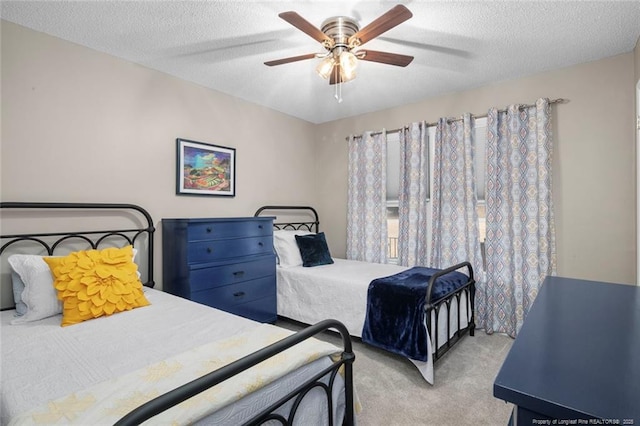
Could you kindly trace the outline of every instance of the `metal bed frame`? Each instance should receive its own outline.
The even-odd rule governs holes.
[[[331,329],[338,331],[342,339],[343,350],[339,358],[330,365],[300,385],[290,393],[266,407],[245,424],[250,425],[258,425],[270,421],[275,421],[283,425],[292,425],[301,402],[310,391],[318,388],[323,390],[327,398],[327,411],[329,425],[333,425],[333,415],[334,409],[331,397],[338,373],[343,375],[345,390],[345,416],[342,424],[346,426],[354,425],[353,363],[355,359],[351,339],[345,326],[338,321],[329,319],[311,326],[223,367],[160,396],[135,409],[116,423],[118,425],[136,425],[200,393],[305,340]],[[49,203],[27,202],[1,202],[0,208],[3,212],[9,209],[20,211],[38,210],[44,214],[49,211],[70,210],[89,212],[113,210],[132,212],[144,219],[145,224],[131,229],[76,231],[68,232],[48,232],[0,235],[0,255],[15,244],[27,241],[43,247],[49,255],[53,255],[56,248],[60,247],[70,240],[81,240],[95,250],[108,239],[121,238],[124,244],[134,244],[143,234],[148,237],[147,256],[148,278],[144,285],[148,287],[154,287],[153,272],[153,239],[155,230],[151,216],[144,208],[131,204],[93,203]],[[274,412],[292,400],[292,404],[287,416]]]
[[[431,312],[435,314],[435,329],[438,330],[440,309],[445,305],[450,312],[451,304],[455,299],[458,307],[460,306],[462,294],[466,294],[471,313],[468,327],[459,328],[461,312],[458,308],[457,329],[451,336],[451,321],[447,314],[447,341],[439,348],[438,333],[431,337],[433,348],[437,348],[433,354],[433,360],[435,361],[442,357],[458,341],[468,332],[471,337],[475,335],[475,282],[472,265],[468,262],[463,262],[439,271],[430,278],[427,288],[425,309],[427,330],[431,330]],[[308,217],[312,220],[303,220],[295,222],[278,222],[277,215],[274,224],[274,228],[280,230],[301,230],[319,232],[319,217],[317,211],[312,206],[268,205],[259,208],[253,216],[259,216],[267,210],[272,217],[276,212],[300,212],[300,217]],[[432,290],[438,278],[446,274],[466,267],[469,281],[462,287],[449,293],[435,302],[431,301]]]
[[[147,253],[147,279],[144,285],[153,288],[155,284],[153,277],[153,264],[154,234],[155,230],[151,216],[146,210],[139,206],[131,204],[101,203],[58,203],[36,202],[1,202],[0,209],[35,210],[42,212],[56,210],[106,211],[110,210],[129,211],[139,215],[146,221],[146,225],[136,228],[112,230],[98,230],[63,232],[45,232],[25,234],[14,234],[0,235],[0,241],[4,242],[0,249],[0,255],[11,246],[27,241],[33,242],[45,249],[48,255],[54,255],[56,248],[63,247],[63,243],[73,240],[81,240],[93,249],[98,249],[106,240],[121,239],[124,244],[134,245],[137,240],[144,235],[148,236]]]

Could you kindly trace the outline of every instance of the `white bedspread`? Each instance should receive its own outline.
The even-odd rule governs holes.
[[[260,325],[255,322],[150,289],[145,292],[152,305],[67,327],[60,327],[60,315],[24,325],[9,325],[13,311],[1,312],[2,394],[1,407],[2,423],[6,424],[11,417],[45,404],[51,400],[60,398],[175,356],[189,349],[250,332]],[[289,374],[284,378],[238,401],[237,406],[230,405],[215,414],[218,421],[238,423],[256,413],[264,398],[271,400],[298,384],[302,376],[329,364],[329,358],[323,358]]]
[[[389,264],[379,264],[334,258],[334,264],[311,267],[302,267],[278,268],[277,272],[278,310],[279,315],[309,324],[317,323],[319,318],[332,318],[339,319],[347,328],[351,335],[361,337],[367,309],[367,293],[369,284],[373,279],[388,276],[404,271],[407,267]]]
[[[300,266],[277,269],[277,303],[278,315],[308,324],[313,324],[324,318],[333,318],[342,322],[353,336],[361,337],[367,309],[367,293],[370,282],[374,279],[389,276],[410,268],[391,264],[381,264],[334,258],[334,264],[311,267]],[[451,336],[455,333],[458,307],[454,303],[449,313],[445,308],[440,309],[438,323],[438,347],[447,341],[447,314],[453,323],[449,331]],[[432,355],[426,362],[410,360],[417,367],[421,374],[429,383],[434,384]],[[463,293],[461,300],[462,314],[460,328],[468,326],[467,300]],[[435,333],[435,314],[432,313],[432,330],[427,330],[431,336]],[[427,352],[431,354],[434,348],[429,347]]]

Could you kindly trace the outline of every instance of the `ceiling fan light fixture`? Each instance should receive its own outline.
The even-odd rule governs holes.
[[[322,78],[327,79],[329,78],[336,63],[335,59],[330,55],[325,58],[320,62],[316,68],[316,71]]]
[[[369,50],[360,50],[361,46],[412,17],[412,13],[404,5],[398,4],[361,29],[357,21],[351,18],[343,16],[335,16],[324,21],[320,29],[315,26],[294,11],[282,12],[278,16],[290,24],[308,35],[321,44],[326,52],[301,55],[265,62],[266,66],[274,66],[314,58],[322,58],[315,71],[324,79],[328,79],[330,85],[335,85],[336,97],[341,103],[341,83],[355,79],[357,65],[360,60],[370,61],[399,66],[407,66],[414,57],[410,56]]]
[[[341,82],[343,83],[348,82],[354,79],[355,79],[356,75],[355,71],[351,71],[350,73],[346,73],[345,71],[341,69]]]
[[[355,78],[356,74],[355,71],[357,67],[358,63],[356,56],[352,53],[345,50],[340,54],[339,59],[342,76],[343,81],[349,81]]]

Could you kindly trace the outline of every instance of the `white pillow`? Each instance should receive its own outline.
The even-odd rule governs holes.
[[[43,256],[14,254],[8,257],[8,261],[14,271],[19,275],[25,286],[21,296],[22,302],[27,306],[27,312],[23,315],[12,320],[10,324],[19,324],[38,320],[62,313],[62,303],[57,297],[57,292],[53,285],[53,279],[51,271],[47,263],[43,260]]]
[[[16,287],[14,287],[14,300],[19,316],[11,321],[11,324],[20,324],[38,320],[62,313],[62,303],[57,297],[57,291],[53,285],[54,279],[48,264],[43,260],[44,256],[34,255],[15,254],[8,257],[8,262],[13,270],[18,276],[21,282],[14,282],[14,286],[23,284],[24,288],[19,296],[16,293]],[[133,249],[133,258],[134,262],[137,254],[137,249]],[[26,312],[23,311],[22,306],[26,306]],[[50,257],[61,257],[59,256],[47,256]],[[137,271],[139,278],[141,274]],[[21,316],[19,312],[23,312]]]
[[[22,292],[24,291],[25,285],[18,274],[13,270],[11,272],[11,277],[13,292],[14,300],[15,304],[16,316],[20,316],[24,315],[27,311],[27,307],[22,300]]]
[[[298,245],[295,239],[295,235],[307,235],[312,234],[312,232],[301,230],[275,230],[273,234],[274,240],[274,247],[279,260],[279,266],[285,268],[297,266],[302,266],[303,262]]]

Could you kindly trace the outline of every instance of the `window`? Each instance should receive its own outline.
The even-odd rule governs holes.
[[[478,218],[479,240],[483,246],[486,235],[486,204],[485,200],[486,186],[486,151],[487,129],[487,118],[478,118],[475,122],[475,160],[474,169],[476,176],[477,193],[478,207],[477,205]]]
[[[387,204],[387,219],[388,241],[388,257],[389,263],[397,263],[398,257],[398,247],[399,225],[399,214],[397,201],[394,206]]]
[[[387,200],[388,259],[389,263],[397,263],[398,251],[399,222],[398,217],[398,198],[400,182],[400,156],[399,133],[387,133],[387,175],[386,180]],[[486,207],[485,200],[486,178],[486,118],[478,118],[475,122],[475,137],[476,145],[474,169],[476,176],[478,207],[477,206],[478,217],[479,239],[483,246],[486,234]],[[434,152],[435,126],[430,126],[428,130],[429,148],[429,161],[430,165],[429,178],[432,176]]]
[[[387,133],[387,167],[386,186],[387,208],[388,256],[388,263],[397,263],[398,257],[399,216],[398,201],[400,181],[400,155],[399,132]]]

